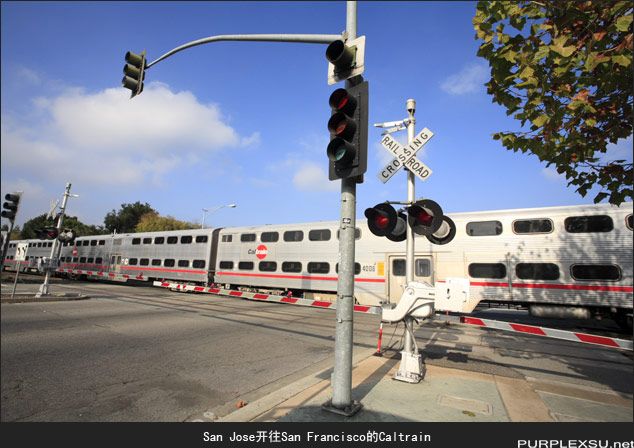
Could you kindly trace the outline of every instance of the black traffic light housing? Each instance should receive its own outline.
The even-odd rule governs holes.
[[[456,227],[454,222],[448,216],[442,216],[442,223],[439,229],[431,235],[427,235],[426,238],[433,244],[442,245],[446,244],[450,242],[454,239],[456,232]]]
[[[406,240],[406,215],[402,212],[397,212],[390,204],[384,203],[380,203],[373,207],[366,209],[364,214],[368,220],[368,227],[373,234],[379,236],[385,236],[392,241],[397,242]]]
[[[418,201],[407,209],[408,213],[408,222],[415,233],[426,236],[431,235],[439,229],[442,223],[443,212],[440,206],[434,201],[427,199]]]
[[[3,203],[3,209],[1,213],[1,216],[9,220],[13,224],[15,220],[19,206],[21,195],[20,193],[12,193],[4,195],[6,202]]]
[[[143,89],[143,83],[145,75],[146,61],[145,51],[141,52],[141,54],[136,54],[130,51],[128,51],[125,56],[126,63],[123,68],[124,76],[122,80],[122,85],[132,91],[130,99],[141,93]]]
[[[332,113],[327,125],[331,136],[331,140],[327,148],[327,153],[329,160],[329,180],[349,178],[356,178],[357,183],[361,183],[367,168],[368,122],[368,98],[369,90],[367,81],[362,81],[350,87],[337,89],[330,95],[329,102]]]

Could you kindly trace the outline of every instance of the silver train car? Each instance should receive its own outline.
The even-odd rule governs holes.
[[[26,272],[37,273],[40,261],[45,258],[50,258],[53,242],[35,239],[26,239],[28,240],[10,241],[7,251],[7,255],[4,261],[4,267],[9,270],[15,270],[19,268],[21,272]],[[22,261],[18,261],[15,259],[18,243],[27,243],[28,245],[26,256],[26,260]]]
[[[478,300],[527,306],[534,315],[546,317],[614,317],[620,324],[631,325],[633,281],[632,248],[632,202],[617,207],[606,204],[492,211],[448,214],[456,224],[456,237],[447,245],[433,245],[425,237],[416,237],[415,281],[442,282],[449,277],[467,277],[470,281],[470,294]],[[338,222],[308,223],[81,237],[74,244],[62,247],[59,267],[120,273],[146,280],[171,280],[202,285],[219,284],[231,289],[283,293],[324,300],[334,300],[336,296],[338,269]],[[368,306],[399,301],[405,283],[405,244],[372,235],[364,219],[357,221],[355,252],[355,301]]]

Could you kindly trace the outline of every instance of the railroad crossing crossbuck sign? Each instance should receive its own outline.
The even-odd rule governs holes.
[[[431,138],[435,134],[425,127],[420,133],[415,136],[411,143],[404,147],[388,134],[384,135],[381,143],[395,158],[382,169],[378,174],[378,178],[385,184],[399,169],[404,166],[416,175],[420,179],[424,181],[432,174],[432,170],[414,156]]]

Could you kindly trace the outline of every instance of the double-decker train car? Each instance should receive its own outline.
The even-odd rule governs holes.
[[[469,278],[471,296],[477,300],[516,304],[529,307],[533,314],[546,317],[589,317],[611,316],[622,324],[631,326],[632,310],[632,203],[625,203],[618,207],[607,205],[570,206],[447,214],[456,224],[456,237],[446,245],[433,245],[424,237],[416,237],[415,280],[431,283],[441,282],[450,277]],[[60,268],[119,273],[145,280],[169,280],[206,285],[214,283],[241,290],[273,292],[290,292],[294,295],[328,300],[336,297],[338,266],[338,222],[325,222],[111,235],[78,238],[74,245],[66,245],[61,250]],[[405,284],[405,244],[372,235],[365,221],[358,221],[356,230],[355,259],[355,299],[359,304],[372,305],[399,300]]]

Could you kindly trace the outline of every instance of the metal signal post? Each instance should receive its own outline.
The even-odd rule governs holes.
[[[77,195],[70,193],[71,183],[69,182],[66,186],[58,220],[56,227],[56,235],[59,235],[62,230],[63,221],[68,197],[80,197]],[[46,269],[44,283],[40,287],[36,297],[44,296],[49,294],[49,282],[51,270],[47,267]],[[53,239],[49,263],[53,263],[53,260],[57,257],[58,248],[62,248],[57,236]]]

